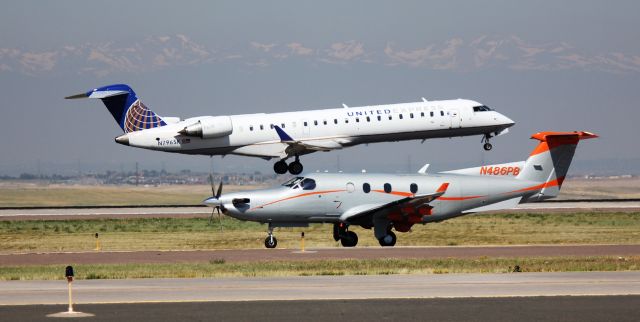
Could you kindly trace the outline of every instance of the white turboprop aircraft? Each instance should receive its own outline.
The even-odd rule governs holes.
[[[511,119],[475,101],[459,99],[455,100],[431,101],[424,99],[418,102],[360,107],[348,107],[343,104],[344,108],[276,113],[263,113],[220,116],[203,116],[184,119],[158,116],[144,105],[129,86],[124,84],[113,84],[68,97],[66,99],[87,98],[101,99],[125,133],[114,140],[118,143],[146,149],[186,154],[215,155],[225,155],[230,154],[257,157],[267,159],[278,158],[273,170],[279,174],[287,173],[298,174],[304,170],[298,156],[318,151],[329,151],[366,143],[450,137],[478,135],[483,135],[484,149],[491,150],[490,138],[506,133],[514,123]],[[287,165],[286,160],[293,157],[294,161]]]

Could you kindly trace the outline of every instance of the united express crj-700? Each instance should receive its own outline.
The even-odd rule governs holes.
[[[305,227],[312,223],[334,223],[333,238],[347,248],[357,245],[358,236],[348,228],[352,225],[372,229],[381,246],[393,246],[396,242],[396,236],[393,231],[408,232],[414,224],[438,222],[471,213],[513,208],[520,203],[540,201],[557,196],[567,173],[579,140],[597,138],[595,134],[587,132],[539,132],[531,137],[540,141],[526,161],[516,162],[427,174],[425,165],[419,174],[361,173],[312,173],[293,178],[279,187],[267,189],[222,194],[222,184],[213,196],[203,202],[231,217],[268,224],[268,236],[265,240],[265,247],[276,248],[277,241],[273,235],[274,227]]]
[[[386,105],[341,108],[278,113],[263,113],[221,116],[204,116],[185,119],[158,116],[140,101],[133,90],[126,84],[113,84],[65,98],[100,98],[125,133],[115,139],[117,143],[146,149],[186,154],[213,155],[225,155],[230,154],[263,158],[268,160],[274,158],[280,159],[274,165],[274,172],[281,174],[285,173],[298,174],[304,170],[298,156],[318,151],[329,151],[366,143],[478,135],[483,135],[484,149],[491,150],[490,138],[506,133],[514,123],[511,119],[475,101],[459,99],[455,100],[431,101],[423,100],[418,102]],[[294,157],[294,162],[285,162]]]

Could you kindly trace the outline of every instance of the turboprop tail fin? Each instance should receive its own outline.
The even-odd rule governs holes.
[[[65,97],[66,99],[93,98],[101,99],[118,124],[125,133],[163,126],[167,124],[162,118],[149,109],[139,100],[132,88],[125,84],[113,84],[94,89],[87,92]]]
[[[539,186],[535,186],[535,190],[541,190],[539,195],[545,197],[555,197],[559,192],[572,160],[576,148],[579,141],[585,139],[597,138],[597,135],[589,132],[581,131],[573,132],[540,132],[535,134],[530,138],[539,140],[540,142],[530,155],[516,178],[519,179],[543,183]]]

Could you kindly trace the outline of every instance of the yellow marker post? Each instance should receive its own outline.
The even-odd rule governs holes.
[[[96,246],[95,251],[100,251],[101,249],[100,241],[99,238],[99,234],[97,233],[95,233],[96,242]]]
[[[74,276],[73,267],[71,266],[67,266],[65,272],[66,277],[68,282],[68,299],[69,297],[68,313],[74,313],[73,309],[72,290],[72,284]]]
[[[305,251],[304,240],[304,235],[305,235],[303,231],[301,234],[301,252],[304,252]]]

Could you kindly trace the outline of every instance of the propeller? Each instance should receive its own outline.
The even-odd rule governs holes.
[[[223,185],[221,181],[216,192],[212,174],[209,174],[209,180],[211,185],[212,197],[205,200],[205,203],[212,205],[213,209],[211,215],[209,219],[209,225],[211,225],[213,220],[214,213],[217,211],[219,222],[220,230],[223,234],[222,218],[220,209],[222,205],[218,202],[221,195]]]

